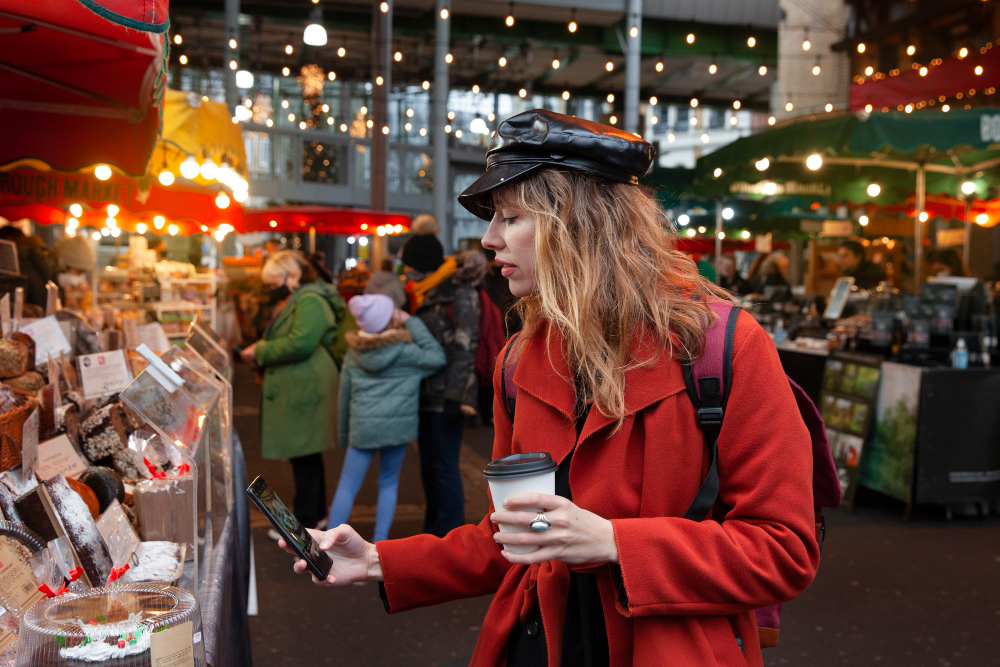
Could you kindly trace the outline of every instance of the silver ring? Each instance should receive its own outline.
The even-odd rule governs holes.
[[[543,531],[547,530],[552,526],[551,522],[546,518],[544,514],[540,513],[529,523],[531,529],[537,531]]]

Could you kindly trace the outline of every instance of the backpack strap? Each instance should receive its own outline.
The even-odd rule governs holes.
[[[684,518],[699,521],[705,517],[715,504],[719,493],[718,460],[717,442],[722,426],[725,408],[731,388],[731,366],[736,324],[740,310],[723,301],[712,301],[709,305],[717,316],[717,320],[706,332],[702,355],[695,362],[682,365],[688,394],[697,411],[698,424],[703,433],[710,460],[709,471],[695,498],[685,513]]]
[[[502,373],[501,394],[503,405],[508,416],[513,424],[516,404],[516,396],[517,388],[513,381],[513,375],[516,370],[519,359],[515,360],[512,366],[508,367],[507,361],[511,351],[520,333],[517,331],[508,343],[505,351],[501,369]]]

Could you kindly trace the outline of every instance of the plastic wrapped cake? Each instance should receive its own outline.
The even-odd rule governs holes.
[[[163,584],[129,584],[110,588],[97,588],[81,594],[70,594],[42,601],[28,611],[21,621],[16,666],[47,667],[51,665],[64,665],[68,667],[149,667],[155,662],[166,664],[205,666],[201,618],[197,600],[190,592]]]

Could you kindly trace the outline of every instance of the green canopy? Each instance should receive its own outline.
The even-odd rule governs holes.
[[[926,109],[914,113],[894,112],[870,114],[866,113],[816,116],[789,123],[736,141],[697,160],[693,187],[698,193],[722,196],[739,194],[757,198],[777,195],[814,196],[836,201],[876,205],[903,204],[915,194],[917,213],[924,210],[927,193],[957,197],[962,182],[970,180],[976,183],[975,196],[984,200],[1000,182],[995,166],[1000,165],[1000,112],[992,108],[943,112]],[[919,282],[922,247],[919,241],[916,246],[916,278]],[[879,185],[879,193],[872,197],[867,189],[871,183]],[[921,238],[920,221],[915,218],[915,237]]]

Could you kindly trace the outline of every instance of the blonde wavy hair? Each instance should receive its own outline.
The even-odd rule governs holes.
[[[727,292],[700,276],[693,261],[676,248],[676,232],[655,199],[641,188],[604,179],[581,172],[545,169],[497,190],[493,204],[535,217],[538,290],[517,303],[524,325],[518,346],[537,332],[542,321],[550,322],[549,336],[556,329],[565,340],[565,353],[579,380],[577,405],[592,402],[603,414],[617,420],[619,429],[625,418],[625,372],[632,368],[653,366],[666,349],[680,361],[693,361],[701,355],[705,331],[716,318],[706,303],[707,298],[731,299]],[[654,332],[660,344],[656,354],[640,359],[632,345],[634,335],[643,331]]]

